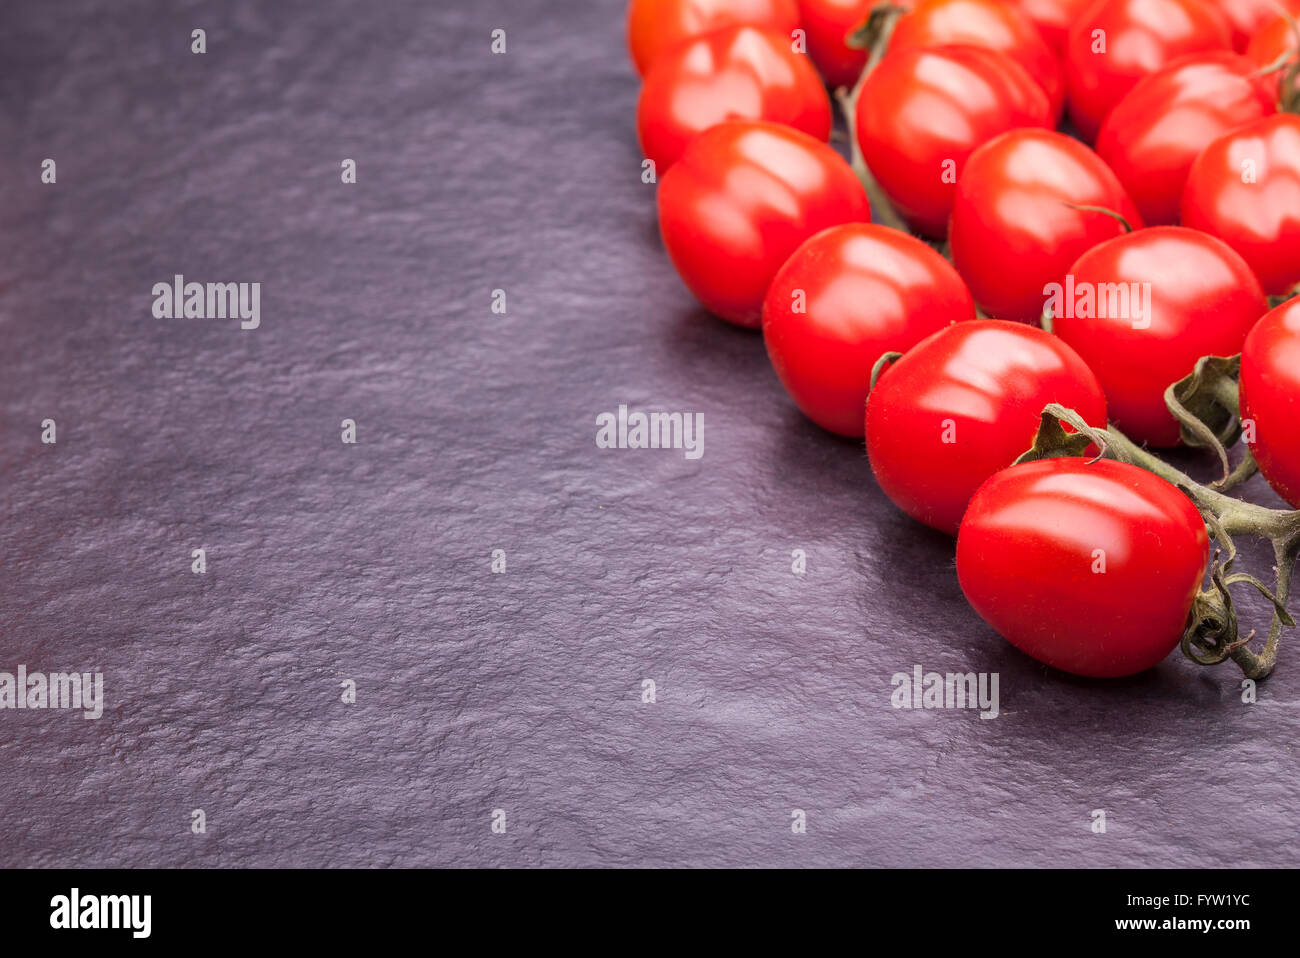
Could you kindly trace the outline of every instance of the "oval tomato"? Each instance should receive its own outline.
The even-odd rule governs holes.
[[[953,323],[975,318],[971,296],[954,268],[928,245],[902,232],[874,224],[854,223],[830,228],[806,241],[779,270],[768,292],[763,310],[763,330],[768,353],[778,377],[798,407],[819,426],[845,436],[863,436],[864,412],[872,368],[885,352],[905,352],[925,337]]]
[[[1071,268],[1050,308],[1054,332],[1078,351],[1104,385],[1112,421],[1133,440],[1163,447],[1178,445],[1181,431],[1165,405],[1164,394],[1168,386],[1190,374],[1199,358],[1207,355],[1232,356],[1239,352],[1249,330],[1268,309],[1262,287],[1244,260],[1221,240],[1184,227],[1153,227],[1103,242],[1083,255]]]
[[[867,401],[865,432],[869,461],[880,487],[899,508],[921,522],[955,535],[971,497],[983,482],[1031,448],[1045,406],[1056,401],[1076,410],[1090,425],[1105,427],[1106,404],[1100,382],[1080,357],[1065,342],[1038,328],[999,320],[974,320],[949,326],[915,346],[881,374]]]
[[[660,57],[646,74],[638,104],[638,132],[644,155],[653,161],[661,175],[678,159],[688,143],[702,131],[722,121],[734,119],[765,120],[787,124],[823,141],[829,137],[832,121],[831,107],[825,88],[807,56],[793,51],[788,37],[744,26],[724,28],[686,43]]]
[[[1064,80],[1059,60],[1031,22],[1014,8],[998,0],[913,0],[910,11],[898,19],[887,49],[891,55],[906,50],[949,45],[971,45],[993,50],[1014,59],[1042,87],[1050,102],[1054,117],[1060,118],[1064,102]]]
[[[857,138],[865,160],[884,192],[913,229],[933,238],[945,235],[956,183],[966,159],[978,147],[1001,132],[1020,127],[1051,127],[1051,108],[1040,86],[1013,60],[997,52],[969,45],[891,52],[866,77],[856,109]]]
[[[1286,295],[1300,282],[1300,117],[1290,114],[1276,114],[1235,130],[1214,141],[1199,156],[1190,170],[1182,200],[1182,224],[1222,239],[1246,260],[1269,295]]]
[[[774,275],[793,251],[809,237],[831,226],[871,218],[866,192],[849,166],[830,146],[792,128],[768,122],[730,121],[714,126],[696,138],[660,182],[658,196],[659,225],[670,258],[688,288],[711,312],[742,326],[759,327],[764,297]]]
[[[827,84],[832,87],[851,87],[856,84],[865,66],[868,54],[866,50],[849,47],[845,42],[848,35],[865,21],[873,5],[873,0],[799,0],[799,10],[803,29],[806,34],[808,54]]]
[[[1051,49],[1059,56],[1064,54],[1069,29],[1074,22],[1094,0],[1011,0],[1012,5],[1019,9],[1037,28]]]
[[[1300,446],[1296,443],[1300,419],[1300,299],[1293,299],[1272,310],[1252,330],[1243,346],[1240,385],[1243,422],[1253,425],[1252,450],[1261,472],[1276,491],[1293,507],[1300,508]]]
[[[1200,0],[1099,0],[1074,22],[1067,41],[1067,91],[1070,115],[1083,138],[1093,143],[1109,111],[1145,76],[1150,75],[1181,56],[1193,53],[1231,49],[1231,37],[1226,22],[1218,10]]]
[[[1099,243],[1125,232],[1121,224],[1108,214],[1071,206],[1095,206],[1119,212],[1136,229],[1143,225],[1138,211],[1112,171],[1098,155],[1080,141],[1049,130],[1020,128],[990,140],[971,155],[958,182],[949,235],[953,260],[983,312],[1013,321],[1037,324],[1042,316],[1046,284],[1060,281],[1079,256]]]
[[[1280,16],[1268,23],[1255,34],[1247,48],[1245,55],[1261,69],[1273,68],[1288,50],[1293,54],[1285,62],[1285,66],[1277,72],[1279,98],[1285,98],[1288,92],[1280,89],[1289,71],[1300,57],[1300,40],[1290,19]],[[1295,81],[1293,96],[1300,98],[1300,76]]]
[[[975,494],[961,526],[957,544],[957,572],[963,592],[980,617],[1015,646],[1040,662],[1073,674],[1104,679],[1132,675],[1155,666],[1179,644],[1209,563],[1209,539],[1204,521],[1191,501],[1173,485],[1143,469],[1116,461],[1057,458],[1024,463],[997,473]]]
[[[1268,24],[1278,16],[1280,5],[1294,13],[1300,13],[1300,0],[1212,0],[1226,18],[1232,31],[1233,47],[1239,52],[1245,51],[1253,37]]]
[[[653,62],[663,53],[687,41],[726,26],[748,25],[768,29],[790,37],[800,24],[795,0],[631,0],[628,7],[627,24],[628,47],[638,74],[645,74]]]
[[[1150,225],[1175,224],[1179,219],[1182,194],[1190,168],[1203,149],[1221,134],[1275,112],[1276,91],[1260,78],[1252,61],[1238,55],[1220,51],[1183,58],[1138,82],[1113,109],[1102,126],[1096,149],[1117,175]]]

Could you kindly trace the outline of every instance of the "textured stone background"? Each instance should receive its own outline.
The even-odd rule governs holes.
[[[170,3],[8,0],[0,21],[0,668],[103,670],[109,709],[98,723],[65,712],[0,712],[0,865],[1294,865],[1300,649],[1293,646],[1254,706],[1241,705],[1230,666],[1203,671],[1176,656],[1136,679],[1102,684],[1050,673],[994,636],[962,601],[949,542],[901,517],[874,487],[862,448],[807,424],[782,395],[758,338],[705,316],[682,289],[658,245],[652,187],[641,185],[633,119],[637,82],[624,54],[620,0],[564,4],[550,0]],[[891,709],[889,676],[913,668],[1000,672],[1003,717]],[[262,282],[262,328],[242,333],[235,321],[154,320],[150,287],[177,272],[197,281]],[[594,417],[619,405],[705,413],[705,453],[597,450]],[[508,55],[489,54],[491,28],[508,29]],[[358,185],[339,183],[341,158],[358,160]],[[42,158],[58,160],[58,185],[38,182]],[[208,54],[189,53],[191,28],[208,30]],[[190,549],[207,547],[207,575],[190,573]],[[58,420],[57,446],[38,442],[43,418]],[[808,811],[808,835],[791,835],[791,808]],[[339,442],[342,418],[359,422],[359,444]],[[190,834],[190,809],[205,809],[209,834]],[[490,833],[491,809],[507,809],[509,833]],[[509,291],[507,316],[488,309],[495,287]],[[338,701],[343,678],[358,681],[356,706]],[[1105,837],[1088,829],[1093,808],[1110,814]],[[790,573],[791,549],[807,550],[807,575]],[[658,682],[658,703],[640,704],[642,679]],[[507,574],[489,574],[495,548],[508,551]]]

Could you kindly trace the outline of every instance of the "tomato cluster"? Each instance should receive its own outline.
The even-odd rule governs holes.
[[[957,537],[958,580],[975,610],[1013,644],[1047,664],[1085,676],[1126,676],[1158,663],[1187,634],[1210,558],[1207,525],[1197,504],[1158,471],[1101,457],[1102,429],[1154,448],[1178,446],[1189,433],[1170,388],[1193,374],[1203,356],[1240,357],[1240,422],[1262,474],[1288,502],[1300,505],[1300,299],[1289,300],[1300,283],[1300,29],[1296,0],[1016,0],[631,0],[627,41],[642,83],[636,129],[657,193],[661,238],[684,283],[705,308],[725,320],[761,331],[776,376],[802,413],[827,431],[862,439],[878,486],[909,516]],[[1048,405],[1072,411],[1078,455],[1015,463],[1033,444]],[[838,100],[853,165],[830,145]]]

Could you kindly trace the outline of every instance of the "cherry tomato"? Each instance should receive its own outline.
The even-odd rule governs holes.
[[[789,125],[821,140],[828,139],[833,119],[828,95],[808,57],[793,51],[789,37],[744,26],[723,28],[686,43],[662,55],[646,74],[638,105],[638,132],[644,155],[654,161],[660,175],[678,159],[688,143],[703,130],[727,119],[769,120]]]
[[[1250,60],[1235,54],[1219,51],[1185,57],[1139,81],[1109,114],[1098,137],[1097,150],[1123,183],[1149,225],[1178,223],[1183,190],[1191,165],[1205,147],[1221,134],[1275,112],[1276,89],[1268,89],[1271,83],[1255,76],[1256,68]]]
[[[1253,436],[1246,432],[1261,472],[1276,491],[1293,507],[1300,508],[1300,446],[1296,443],[1300,419],[1300,299],[1291,299],[1267,314],[1249,334],[1243,347],[1240,385],[1243,423],[1253,427]]]
[[[628,7],[627,28],[629,50],[638,73],[645,74],[652,63],[663,53],[687,41],[726,26],[748,25],[772,30],[790,37],[799,26],[799,18],[795,0],[631,0]]]
[[[1102,427],[1106,421],[1106,404],[1100,382],[1080,357],[1065,342],[1039,328],[998,320],[973,320],[948,327],[920,342],[881,374],[867,401],[865,432],[870,463],[880,487],[899,508],[921,522],[955,535],[972,495],[987,478],[1009,465],[1032,446],[1044,406],[1056,401],[1076,410],[1091,425]]]
[[[1112,171],[1098,155],[1076,139],[1043,129],[1018,129],[989,140],[971,155],[958,182],[949,235],[953,262],[969,286],[980,308],[987,314],[1014,321],[1037,324],[1042,316],[1046,284],[1060,281],[1079,256],[1097,244],[1125,232],[1121,224],[1105,213],[1071,207],[1095,206],[1120,213],[1135,229],[1143,226],[1138,211]]]
[[[865,21],[873,4],[873,0],[799,0],[799,10],[803,29],[806,33],[808,53],[828,86],[835,87],[852,87],[860,77],[867,59],[867,51],[846,46],[846,37]]]
[[[951,46],[889,53],[871,72],[863,84],[856,111],[857,137],[866,162],[885,193],[914,230],[931,237],[942,237],[946,231],[956,184],[965,161],[976,148],[998,134],[1021,126],[1051,127],[1052,111],[1044,92],[1014,60],[993,51],[972,46]]]
[[[1247,261],[1269,295],[1285,295],[1300,282],[1300,117],[1290,114],[1276,114],[1236,129],[1211,143],[1193,163],[1182,198],[1182,224],[1221,238]]]
[[[1300,12],[1300,0],[1213,0],[1213,4],[1220,10],[1227,20],[1232,31],[1234,49],[1241,53],[1246,50],[1252,38],[1263,28],[1278,16],[1280,5],[1293,13]]]
[[[830,146],[788,126],[760,121],[730,121],[714,126],[696,138],[659,183],[658,208],[661,233],[670,258],[686,285],[707,309],[737,325],[759,327],[764,297],[773,277],[791,253],[808,238],[826,228],[848,222],[870,220],[870,208],[864,189],[850,167]]]
[[[1277,72],[1279,87],[1279,95],[1284,94],[1280,86],[1285,81],[1289,68],[1293,67],[1300,55],[1300,41],[1290,20],[1280,16],[1269,22],[1255,34],[1247,48],[1245,55],[1261,69],[1271,68],[1280,61],[1284,53],[1291,50],[1293,55],[1285,62],[1285,66]],[[1300,77],[1296,77],[1295,85],[1297,91],[1296,96],[1300,96]],[[1295,1],[1300,7],[1300,0]]]
[[[889,53],[948,45],[973,45],[1003,53],[1019,63],[1047,94],[1055,118],[1060,118],[1064,102],[1064,80],[1058,59],[1031,21],[1014,8],[998,0],[912,0],[910,11],[898,20],[889,43]]]
[[[1011,0],[1011,5],[1017,8],[1033,22],[1053,51],[1059,56],[1064,54],[1069,29],[1072,24],[1094,0]]]
[[[1168,448],[1180,443],[1180,427],[1167,410],[1163,396],[1168,386],[1190,374],[1197,360],[1206,355],[1231,356],[1239,352],[1249,330],[1268,309],[1262,287],[1244,260],[1221,240],[1185,227],[1151,227],[1104,242],[1087,252],[1070,268],[1057,302],[1049,303],[1055,334],[1074,347],[1096,373],[1105,389],[1112,421],[1133,440]]]
[[[1231,49],[1231,35],[1222,13],[1202,0],[1098,0],[1073,23],[1067,41],[1067,90],[1070,115],[1082,136],[1092,143],[1111,109],[1142,79],[1185,54]]]
[[[974,494],[957,541],[957,571],[962,590],[977,614],[1012,644],[1041,663],[1078,675],[1108,679],[1135,674],[1157,665],[1180,641],[1209,563],[1209,540],[1204,521],[1191,501],[1173,485],[1144,469],[1114,461],[1061,458],[1028,462],[997,473]]]
[[[955,322],[975,318],[971,295],[953,267],[928,245],[898,230],[868,223],[853,223],[829,228],[806,241],[779,270],[768,292],[763,310],[763,330],[768,353],[780,380],[798,407],[819,426],[846,436],[863,436],[864,412],[872,368],[885,352],[908,350],[925,337]]]

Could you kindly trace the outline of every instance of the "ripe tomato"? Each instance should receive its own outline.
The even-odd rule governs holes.
[[[1149,228],[1103,242],[1086,253],[1070,268],[1058,303],[1050,304],[1055,334],[1073,346],[1096,373],[1105,389],[1112,421],[1133,440],[1167,448],[1180,443],[1180,427],[1167,410],[1163,396],[1168,386],[1191,373],[1197,360],[1206,355],[1231,356],[1239,352],[1249,330],[1268,309],[1262,287],[1244,260],[1222,241],[1192,229],[1166,226]]]
[[[863,436],[864,412],[872,369],[884,352],[905,352],[927,336],[957,321],[974,319],[975,313],[970,294],[954,268],[928,245],[900,231],[868,223],[850,223],[825,230],[805,242],[779,270],[767,294],[763,314],[763,329],[767,350],[780,381],[800,409],[821,427],[846,436]]]
[[[1266,315],[1249,334],[1243,347],[1240,383],[1243,423],[1253,424],[1252,450],[1262,473],[1276,491],[1294,507],[1300,508],[1300,446],[1296,444],[1297,425],[1300,421],[1300,298],[1284,303]]]
[[[1107,405],[1098,379],[1069,345],[1039,328],[1004,321],[979,319],[948,326],[915,346],[881,374],[868,399],[865,425],[866,445],[872,468],[880,487],[899,508],[921,522],[955,535],[972,494],[993,474],[1005,468],[1032,446],[1044,406],[1056,401],[1076,410],[1090,425],[1105,427]]]
[[[874,0],[799,0],[799,10],[803,29],[806,34],[808,54],[827,84],[832,87],[850,87],[856,84],[866,64],[867,50],[848,47],[845,41],[846,36],[866,20]]]
[[[1060,458],[1028,462],[997,473],[974,494],[957,541],[957,571],[962,590],[977,613],[1012,644],[1041,663],[1081,676],[1110,678],[1136,674],[1158,664],[1180,641],[1209,563],[1209,540],[1204,521],[1191,501],[1173,485],[1143,469],[1116,461]]]
[[[1262,69],[1269,68],[1279,61],[1285,52],[1292,50],[1293,54],[1286,62],[1286,66],[1277,73],[1280,95],[1286,95],[1279,85],[1285,81],[1288,70],[1300,56],[1300,41],[1291,23],[1287,18],[1279,16],[1260,29],[1251,40],[1244,55]],[[1296,80],[1296,86],[1300,89],[1300,76]],[[1300,7],[1300,0],[1295,1]]]
[[[1210,143],[1191,167],[1182,199],[1182,224],[1218,237],[1240,254],[1253,269],[1267,294],[1284,295],[1300,282],[1300,117],[1290,114],[1275,114],[1235,130]]]
[[[1055,119],[1061,117],[1064,101],[1064,80],[1058,59],[1031,21],[1014,8],[998,0],[912,0],[910,11],[898,20],[889,43],[889,53],[947,45],[973,45],[1003,53],[1020,64],[1047,94]]]
[[[1263,28],[1279,15],[1279,5],[1294,13],[1300,12],[1300,0],[1213,0],[1214,5],[1223,13],[1231,28],[1234,48],[1239,52],[1245,51],[1252,38]]]
[[[741,326],[759,327],[765,293],[778,269],[804,240],[830,226],[871,218],[866,192],[849,166],[830,146],[788,126],[759,121],[730,121],[714,126],[696,138],[659,183],[658,208],[661,233],[670,258],[689,290],[712,312]]]
[[[1121,180],[1149,225],[1178,223],[1184,183],[1195,158],[1217,137],[1237,127],[1276,112],[1276,81],[1257,78],[1254,63],[1242,56],[1220,51],[1184,57],[1138,82],[1107,116],[1098,138],[1097,151]]]
[[[1067,41],[1067,89],[1070,115],[1083,138],[1093,143],[1108,113],[1142,77],[1150,75],[1182,55],[1230,48],[1231,35],[1222,13],[1202,0],[1098,0],[1073,23]]]
[[[914,230],[934,238],[945,235],[956,184],[967,157],[981,144],[1007,130],[1026,126],[1051,127],[1052,111],[1044,92],[1014,60],[993,51],[974,46],[949,46],[918,50],[905,50],[888,54],[867,76],[856,108],[857,138],[867,163],[885,193]]]
[[[1136,229],[1143,225],[1138,211],[1112,171],[1096,153],[1077,140],[1049,130],[1020,128],[993,138],[970,155],[957,186],[949,236],[953,261],[983,312],[1009,320],[1038,325],[1043,310],[1046,284],[1059,282],[1079,256],[1097,244],[1125,232],[1121,224],[1104,213],[1073,208],[1068,204],[1100,207],[1118,212]]]
[[[748,25],[772,30],[790,37],[799,26],[799,18],[795,0],[631,0],[628,7],[627,24],[628,46],[638,73],[645,74],[652,62],[662,54],[684,42],[725,26]]]
[[[1011,0],[1011,4],[1018,9],[1033,22],[1053,51],[1059,56],[1064,54],[1068,32],[1071,25],[1094,0]]]
[[[827,92],[807,56],[793,51],[789,37],[745,26],[723,28],[688,42],[662,55],[647,72],[638,103],[638,134],[645,156],[654,161],[660,175],[676,161],[692,138],[709,127],[728,119],[768,120],[789,125],[821,140],[828,139],[833,118]]]

